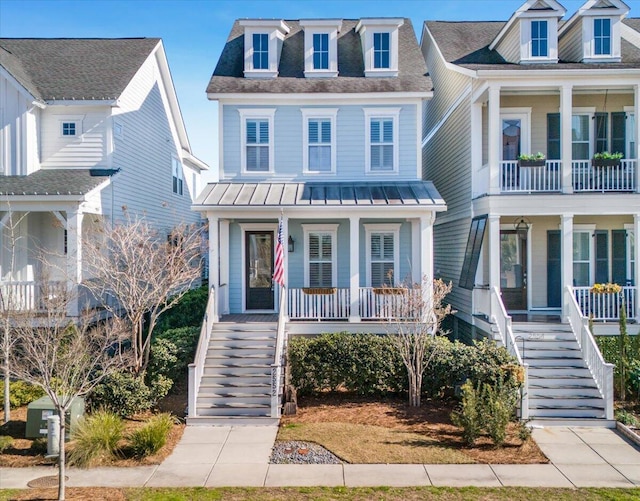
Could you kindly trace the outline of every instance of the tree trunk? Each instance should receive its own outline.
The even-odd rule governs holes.
[[[420,407],[420,401],[421,385],[417,375],[413,370],[409,370],[409,405],[413,407]]]
[[[66,412],[60,409],[59,408],[60,420],[59,452],[59,468],[58,491],[58,501],[62,501],[65,500],[66,474],[65,439],[66,427]]]
[[[10,389],[9,368],[9,364],[8,353],[5,353],[5,357],[3,362],[4,388],[4,423],[9,422],[11,418],[10,403]]]

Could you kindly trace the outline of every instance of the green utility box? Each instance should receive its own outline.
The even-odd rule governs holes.
[[[26,438],[37,438],[48,436],[47,419],[50,415],[58,414],[57,410],[49,397],[45,396],[29,404],[27,409]],[[76,397],[72,402],[70,409],[66,417],[66,439],[69,440],[70,434],[74,431],[79,419],[84,416],[85,408],[84,398],[80,397]]]

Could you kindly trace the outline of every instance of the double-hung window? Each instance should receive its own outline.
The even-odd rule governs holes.
[[[376,172],[381,173],[398,172],[399,164],[399,142],[398,125],[400,113],[400,108],[364,108],[366,131],[366,140],[365,163],[367,172]]]
[[[575,286],[588,286],[592,285],[591,275],[592,273],[592,230],[580,230],[573,233],[573,281]]]
[[[172,189],[173,193],[179,195],[183,195],[183,189],[184,181],[183,168],[181,162],[176,158],[172,156]]]
[[[591,122],[592,122],[590,114],[574,114],[572,117],[572,154],[574,160],[585,160],[591,158]]]
[[[302,109],[304,142],[303,143],[303,159],[304,171],[308,173],[330,173],[335,172],[336,154],[336,125],[337,109]]]
[[[535,20],[531,22],[531,57],[540,57],[538,58],[548,57],[548,21],[544,20]]]
[[[302,225],[305,239],[305,275],[304,280],[305,286],[317,288],[335,287],[337,282],[337,252],[336,248],[338,224],[322,225],[311,225]]]
[[[250,173],[265,173],[273,171],[274,157],[273,136],[274,138],[274,118],[275,110],[269,109],[240,109],[242,142],[241,149],[241,162],[243,172]]]
[[[260,69],[265,70],[269,69],[269,35],[265,33],[254,33],[252,39],[253,37],[253,69],[258,70]]]
[[[390,69],[390,33],[387,32],[373,33],[373,68],[378,69]]]
[[[329,35],[326,33],[313,33],[313,70],[329,70]]]
[[[611,55],[611,49],[612,45],[611,41],[611,19],[605,18],[596,18],[593,25],[594,33],[594,50],[593,52],[595,56],[607,56]]]
[[[367,283],[372,287],[380,287],[384,285],[393,285],[399,281],[398,275],[399,273],[399,234],[400,224],[387,224],[373,225],[365,224],[366,235],[367,269]]]

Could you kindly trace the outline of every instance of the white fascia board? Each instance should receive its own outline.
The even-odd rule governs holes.
[[[196,157],[191,153],[187,150],[183,149],[181,153],[182,160],[195,168],[199,170],[209,170],[209,165],[200,159]]]
[[[423,24],[423,32],[421,38],[420,47],[422,47],[422,42],[424,39],[425,33],[431,41],[432,46],[435,47],[435,50],[447,69],[464,75],[473,78],[477,77],[477,71],[467,69],[446,61],[441,51],[439,46],[429,30],[425,21]]]
[[[620,24],[621,32],[621,37],[628,42],[636,47],[640,49],[640,32],[639,32],[628,26],[623,23]]]
[[[384,219],[417,217],[424,216],[430,212],[442,212],[447,210],[445,204],[431,205],[389,206],[342,206],[338,205],[328,206],[312,206],[286,205],[270,208],[251,206],[239,207],[235,206],[229,207],[201,204],[194,205],[190,208],[197,212],[211,212],[222,218],[242,218],[253,217],[261,219],[278,219],[282,213],[290,218],[303,219],[316,219],[320,220],[345,218],[345,211],[348,207],[348,215],[353,216],[357,215],[363,218],[380,218]]]
[[[282,104],[291,104],[303,102],[332,101],[337,103],[342,102],[353,102],[357,100],[361,100],[365,102],[376,103],[381,100],[398,102],[413,99],[428,99],[433,97],[433,91],[426,92],[387,92],[355,93],[290,93],[292,94],[276,93],[208,93],[207,97],[211,100],[221,101],[225,104],[248,104],[252,103],[259,104],[269,103]]]
[[[303,19],[299,20],[300,27],[334,28],[340,30],[343,19]]]
[[[640,77],[640,68],[629,68],[627,69],[582,69],[560,70],[556,69],[550,70],[541,69],[521,70],[478,70],[477,74],[478,78],[490,80],[504,78],[511,80],[520,80],[523,86],[531,83],[530,80],[533,76],[538,80],[543,80],[547,79],[551,82],[557,82],[557,78],[576,77],[588,77],[589,80],[581,80],[584,85],[597,85],[592,78],[597,77],[603,77],[611,79],[606,84],[621,85],[621,80],[629,80],[629,83],[633,83],[635,78]]]
[[[0,198],[0,203],[7,203],[11,204],[11,209],[15,211],[24,211],[26,210],[40,212],[46,212],[56,210],[66,211],[70,203],[77,205],[84,201],[84,195],[2,195]],[[23,204],[29,204],[28,208]]]
[[[117,99],[102,100],[86,99],[87,100],[74,99],[72,100],[47,100],[45,104],[52,106],[107,106],[112,107],[117,106]]]
[[[238,24],[243,27],[264,28],[272,28],[277,30],[286,35],[290,32],[290,28],[283,19],[241,19]]]

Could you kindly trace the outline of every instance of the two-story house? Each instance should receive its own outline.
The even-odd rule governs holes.
[[[132,39],[0,39],[0,222],[2,226],[0,252],[0,289],[6,297],[10,291],[21,308],[37,310],[41,307],[42,278],[37,254],[44,249],[55,266],[46,280],[80,283],[83,279],[81,242],[106,220],[119,221],[128,215],[146,217],[166,232],[179,223],[199,222],[199,217],[189,209],[200,187],[200,175],[208,166],[192,154],[161,39],[136,38]]]
[[[356,20],[338,19],[279,20],[243,19],[235,22],[206,91],[209,98],[218,102],[220,158],[220,182],[207,185],[194,205],[209,220],[210,250],[210,284],[217,298],[215,318],[220,314],[278,314],[287,321],[288,332],[318,332],[330,330],[372,331],[383,317],[390,297],[381,292],[381,286],[432,278],[432,231],[435,214],[446,206],[431,182],[422,180],[421,130],[423,103],[432,96],[431,84],[410,20],[401,18],[364,18]],[[224,399],[220,384],[215,395],[199,392],[198,412],[220,415],[234,412],[232,399]],[[280,219],[283,228],[285,289],[273,285],[274,252]],[[235,376],[251,370],[239,362],[243,355],[231,351],[235,365],[209,356],[210,374]],[[274,360],[271,350],[256,368],[269,386],[269,369]],[[261,414],[259,398],[269,398],[263,394],[244,406],[245,413]]]
[[[505,22],[448,22],[428,21],[424,24],[421,46],[434,86],[434,96],[426,105],[422,147],[425,178],[432,179],[449,206],[446,214],[439,214],[434,227],[436,275],[455,282],[450,299],[457,312],[453,326],[460,337],[497,334],[504,340],[508,332],[507,312],[517,320],[568,321],[580,340],[582,316],[592,316],[595,321],[617,319],[623,302],[629,319],[639,318],[640,248],[635,243],[640,230],[640,189],[638,165],[640,78],[640,20],[627,18],[630,8],[620,0],[590,0],[566,20],[564,7],[554,0],[528,0]],[[617,282],[623,293],[596,294],[592,289],[594,283]],[[569,350],[548,357],[548,365],[573,365]],[[620,153],[621,159],[599,160],[597,153]],[[535,337],[524,335],[515,340],[521,346]],[[572,375],[559,375],[555,383],[580,372],[577,366]],[[583,400],[586,416],[592,401]],[[563,415],[558,408],[546,416]],[[523,349],[533,357],[530,343]],[[531,324],[523,332],[533,333]]]

